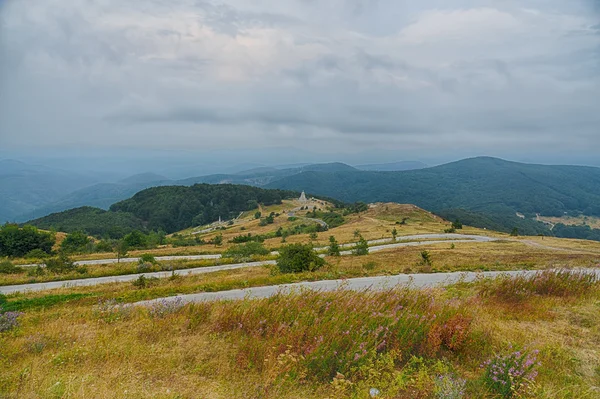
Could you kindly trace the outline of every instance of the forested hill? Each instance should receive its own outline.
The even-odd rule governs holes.
[[[494,158],[483,157],[464,160],[426,169],[397,172],[380,172],[356,171],[328,173],[324,172],[306,172],[276,181],[266,186],[272,188],[303,190],[312,194],[330,196],[346,202],[362,201],[366,202],[387,201],[410,203],[448,217],[461,212],[465,223],[506,230],[518,227],[525,233],[548,232],[545,227],[531,219],[537,213],[548,216],[560,216],[566,213],[600,216],[600,168],[572,166],[551,166],[516,163]],[[524,214],[528,219],[522,220],[516,216],[517,212]]]
[[[299,193],[294,191],[268,190],[250,186],[224,184],[224,185],[197,184],[193,186],[166,186],[147,189],[135,194],[132,198],[114,204],[109,208],[113,212],[129,212],[144,221],[149,229],[154,230],[161,229],[169,233],[187,228],[212,222],[220,218],[227,219],[235,217],[242,211],[250,210],[256,208],[259,203],[266,205],[276,204],[287,198],[298,197]]]
[[[166,186],[150,188],[139,192],[131,198],[112,205],[109,211],[91,207],[83,207],[52,214],[26,223],[42,228],[67,232],[82,231],[98,237],[107,236],[113,238],[119,238],[133,230],[160,230],[170,233],[194,226],[206,224],[216,221],[220,217],[224,220],[238,216],[240,212],[256,208],[259,203],[266,205],[279,203],[284,199],[296,197],[300,194],[294,191],[270,190],[241,185],[217,185],[199,184],[192,186]]]

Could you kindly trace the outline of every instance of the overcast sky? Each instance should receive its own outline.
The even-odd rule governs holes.
[[[314,152],[397,150],[407,158],[423,152],[472,155],[541,152],[594,156],[600,148],[600,0],[232,0],[220,1],[164,0],[0,0],[0,147],[17,150],[39,147],[95,148],[130,147],[196,150],[259,147],[293,147]]]

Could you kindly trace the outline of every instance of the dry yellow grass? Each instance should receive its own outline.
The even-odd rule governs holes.
[[[106,315],[98,311],[94,304],[98,298],[86,298],[77,301],[44,309],[30,310],[22,317],[22,327],[12,332],[0,334],[0,394],[6,398],[201,398],[342,398],[351,396],[339,392],[331,383],[292,378],[279,378],[282,369],[294,366],[293,358],[265,358],[262,365],[247,364],[238,357],[246,342],[237,335],[224,332],[215,333],[213,326],[222,304],[200,306],[190,311],[178,311],[163,318],[151,317],[142,309]],[[597,388],[600,383],[600,354],[597,347],[600,342],[599,293],[585,299],[531,298],[526,306],[510,308],[492,301],[478,298],[470,286],[458,286],[430,292],[437,301],[467,304],[473,323],[470,329],[476,333],[459,357],[447,352],[441,356],[425,356],[422,360],[424,367],[414,373],[407,385],[415,387],[399,396],[390,396],[384,389],[381,398],[418,397],[428,397],[436,370],[443,366],[472,381],[467,398],[494,398],[478,380],[482,372],[479,365],[495,351],[506,351],[508,344],[540,350],[540,373],[533,397],[553,399],[566,398],[597,398]],[[376,373],[382,369],[372,368],[357,384],[364,378],[364,387],[377,386],[384,378]],[[267,307],[268,301],[246,301],[242,307],[262,306]],[[394,366],[401,377],[403,366],[409,358]],[[275,348],[281,352],[286,348]]]
[[[581,216],[577,217],[569,216],[556,217],[542,216],[538,216],[537,220],[552,224],[557,224],[561,223],[567,225],[587,225],[594,229],[600,228],[600,218],[591,216]]]

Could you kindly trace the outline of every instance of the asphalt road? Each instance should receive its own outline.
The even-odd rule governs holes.
[[[498,238],[474,235],[446,234],[425,234],[399,237],[395,243],[390,239],[371,240],[368,244],[381,244],[369,247],[369,252],[375,252],[395,248],[421,246],[443,243],[466,243],[473,242],[482,243],[498,241]],[[172,275],[171,270],[162,272],[144,273],[105,277],[28,284],[0,286],[0,294],[29,291],[36,291],[75,286],[89,286],[117,282],[127,282],[135,280],[142,274],[148,277],[164,278]],[[253,262],[176,270],[174,273],[178,275],[200,274],[273,264],[277,261],[265,261],[261,262]],[[156,257],[157,260],[219,259],[222,255],[214,255],[172,256]],[[526,241],[514,240],[529,245],[541,246],[539,244]],[[103,264],[108,260],[86,261],[84,262],[101,262],[84,264]],[[352,250],[341,251],[341,255],[350,255]],[[342,248],[351,248],[356,244],[344,244]],[[558,250],[564,249],[544,246],[544,248]],[[315,250],[323,250],[328,247],[322,247]],[[420,239],[426,241],[407,241]],[[404,278],[404,274],[396,278]],[[438,240],[445,237],[447,240]],[[439,277],[444,274],[435,274]]]
[[[424,234],[422,235],[417,235],[398,237],[396,242],[400,243],[406,241],[428,239],[437,239],[442,238],[466,240],[472,240],[480,242],[487,242],[495,240],[494,238],[474,235],[446,234]],[[220,254],[208,254],[206,255],[191,255],[169,256],[160,256],[154,257],[158,261],[195,260],[210,260],[219,259],[223,256]],[[115,258],[78,261],[74,262],[77,266],[114,264],[119,262],[124,263],[131,263],[139,261],[140,257],[131,257],[129,258],[121,258],[120,260]],[[388,243],[392,242],[392,238],[381,239],[368,241],[369,245]],[[351,248],[355,246],[355,243],[340,245],[340,248]],[[28,265],[18,265],[21,267],[35,267],[39,264],[30,264]],[[327,249],[326,247],[315,248],[316,251],[321,251]],[[278,254],[275,250],[272,255]],[[376,249],[376,251],[382,249]]]
[[[403,285],[409,285],[416,288],[449,285],[461,281],[469,282],[481,278],[496,277],[500,275],[523,275],[530,276],[539,271],[514,271],[512,272],[484,272],[478,273],[466,272],[424,274],[418,274],[370,277],[339,280],[329,280],[260,287],[217,292],[212,292],[182,295],[138,302],[135,305],[150,305],[155,302],[180,300],[184,303],[223,300],[238,300],[246,298],[264,298],[272,296],[278,293],[287,293],[305,289],[323,291],[332,291],[342,288],[355,291],[366,290],[384,290]],[[591,273],[595,273],[600,279],[600,269],[579,269]]]
[[[165,278],[169,277],[173,274],[184,276],[189,275],[202,274],[220,271],[237,269],[275,264],[277,261],[263,261],[259,262],[253,262],[196,268],[171,271],[131,274],[126,275],[61,281],[56,281],[41,283],[28,284],[4,286],[0,286],[0,293],[5,295],[17,292],[27,292],[54,289],[66,287],[89,286],[119,282],[128,282],[136,280],[142,275],[148,278],[154,277],[157,278]]]

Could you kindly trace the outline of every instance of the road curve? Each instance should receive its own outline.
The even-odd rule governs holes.
[[[453,234],[425,234],[399,237],[395,244],[392,239],[382,239],[369,241],[370,244],[384,244],[371,246],[368,252],[376,252],[395,248],[421,246],[444,243],[483,243],[497,241],[501,239],[485,236]],[[162,271],[164,272],[143,273],[72,280],[4,286],[0,286],[0,294],[9,294],[17,292],[37,291],[75,286],[90,286],[116,282],[127,282],[135,280],[142,274],[148,277],[164,278],[172,275],[172,271]],[[200,274],[251,267],[276,264],[276,261],[263,261],[261,262],[253,262],[175,270],[176,275]],[[221,255],[192,255],[190,256],[173,256],[157,257],[156,260],[201,259],[218,259]],[[513,239],[514,242],[520,242],[526,245],[539,244],[522,240]],[[445,240],[407,241],[418,239],[434,239],[436,238],[450,238]],[[352,255],[352,250],[341,251],[341,255]],[[343,244],[341,248],[352,248],[356,244]],[[553,250],[563,250],[562,248],[544,247]],[[321,247],[314,250],[324,250],[328,247]],[[212,258],[204,258],[210,256]]]
[[[202,274],[221,271],[276,264],[276,261],[267,261],[253,262],[196,268],[179,270],[132,274],[117,276],[111,276],[94,278],[48,282],[18,285],[0,286],[0,294],[11,294],[17,292],[29,292],[70,287],[99,285],[109,283],[134,281],[143,275],[148,278],[154,277],[157,278],[167,278],[174,274],[183,276],[188,275]]]
[[[333,291],[341,288],[356,291],[369,289],[374,290],[385,290],[401,285],[409,285],[416,288],[449,285],[461,281],[469,282],[479,278],[496,277],[502,275],[508,275],[512,276],[521,275],[529,276],[540,271],[511,271],[509,272],[461,272],[426,274],[407,274],[391,276],[384,276],[334,280],[327,280],[251,288],[217,292],[209,292],[193,294],[181,295],[138,302],[134,305],[150,305],[159,301],[172,301],[179,300],[185,303],[224,300],[238,300],[248,298],[264,298],[272,296],[278,293],[287,293],[303,289],[322,291]],[[600,269],[577,269],[585,272],[594,273],[600,278]]]

